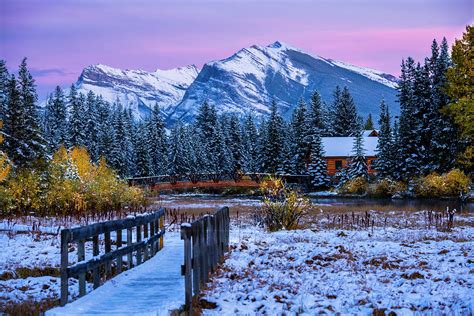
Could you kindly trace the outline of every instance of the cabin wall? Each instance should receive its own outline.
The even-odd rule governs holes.
[[[349,157],[327,157],[324,159],[326,159],[328,175],[332,176],[336,174],[338,170],[336,166],[337,161],[340,161],[342,169],[343,168],[347,167]],[[372,157],[367,157],[368,170],[369,174],[373,174],[377,172],[376,171],[371,167],[376,158],[377,157],[370,156]]]

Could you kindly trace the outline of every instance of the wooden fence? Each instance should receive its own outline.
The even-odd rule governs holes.
[[[161,209],[151,214],[93,224],[86,226],[61,230],[61,265],[60,269],[61,279],[61,292],[60,303],[63,307],[68,301],[68,284],[69,278],[79,278],[79,297],[86,295],[86,278],[91,274],[94,289],[100,286],[102,275],[106,279],[122,272],[124,268],[129,269],[142,263],[152,257],[163,248],[164,224],[165,210]],[[77,244],[77,263],[69,267],[69,244]],[[92,253],[90,258],[86,260],[86,248],[88,242],[92,242]],[[104,242],[104,253],[100,256],[99,245],[102,238]],[[126,240],[123,240],[122,232],[126,229]],[[111,237],[111,232],[115,232],[115,241]],[[112,244],[116,245],[112,251]],[[122,260],[125,255],[126,261]],[[103,234],[103,238],[98,237]]]
[[[222,261],[225,252],[227,252],[229,247],[229,232],[230,228],[229,207],[223,207],[217,211],[212,215],[207,215],[191,223],[183,223],[181,226],[181,237],[184,241],[184,264],[182,267],[182,273],[185,277],[185,310],[189,312],[192,308],[192,302],[193,296],[198,294],[202,285],[208,281],[210,272],[214,272],[218,263]]]

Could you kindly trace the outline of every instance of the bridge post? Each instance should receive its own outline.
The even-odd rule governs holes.
[[[67,269],[68,265],[68,245],[70,238],[70,231],[67,229],[63,229],[61,232],[61,263],[60,270],[61,282],[61,286],[60,305],[63,306],[67,303],[68,297],[68,273]]]
[[[185,277],[185,309],[188,313],[188,315],[192,315],[192,283],[191,268],[192,260],[191,255],[192,257],[191,248],[191,233],[192,231],[190,223],[185,223],[181,225],[181,239],[184,240],[184,266],[182,270]]]

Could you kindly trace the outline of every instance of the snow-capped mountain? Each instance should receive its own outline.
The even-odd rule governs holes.
[[[251,111],[258,116],[269,114],[269,106],[274,99],[284,115],[289,116],[300,98],[309,99],[312,92],[317,89],[325,102],[330,102],[336,85],[348,87],[356,103],[360,115],[366,116],[370,113],[375,117],[379,112],[379,103],[383,97],[395,116],[400,112],[396,100],[396,91],[397,81],[394,76],[372,69],[360,67],[310,54],[277,41],[269,46],[253,46],[242,49],[230,57],[222,60],[209,62],[199,71],[194,65],[181,68],[151,72],[136,70],[123,70],[101,65],[90,66],[84,69],[76,85],[80,91],[85,93],[90,90],[112,103],[118,99],[125,107],[130,107],[138,119],[146,116],[153,105],[157,102],[170,125],[177,120],[192,121],[200,105],[205,101],[216,106],[219,112],[233,112],[243,114]]]
[[[79,92],[86,93],[91,90],[97,95],[101,95],[104,99],[112,104],[118,99],[124,107],[130,107],[136,118],[142,118],[146,116],[156,102],[165,113],[171,111],[174,106],[180,102],[186,90],[198,75],[199,71],[195,65],[167,70],[161,70],[159,69],[154,72],[148,72],[140,70],[123,70],[114,68],[104,65],[99,64],[90,66],[84,69],[76,85]]]
[[[272,100],[276,101],[282,113],[289,116],[300,98],[308,99],[314,90],[318,90],[326,102],[331,101],[333,91],[336,85],[348,87],[355,100],[359,113],[364,116],[378,114],[380,101],[383,97],[395,115],[399,111],[396,102],[396,89],[397,82],[394,76],[370,69],[355,66],[314,55],[309,54],[278,41],[265,47],[255,45],[241,50],[229,58],[208,63],[203,68],[195,80],[187,90],[182,100],[169,115],[168,120],[173,121],[180,119],[187,121],[193,118],[197,108],[205,101],[216,106],[219,112],[230,112],[245,113],[251,111],[258,115],[264,115],[269,113],[269,106]]]

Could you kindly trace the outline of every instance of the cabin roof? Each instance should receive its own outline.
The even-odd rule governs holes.
[[[322,144],[325,151],[325,157],[350,157],[352,150],[354,141],[354,137],[322,137]],[[376,156],[376,148],[378,140],[378,137],[371,136],[363,137],[363,144],[365,151],[365,156]]]
[[[378,136],[379,130],[373,129],[369,130],[364,130],[363,132],[363,136],[366,137],[374,137]]]

